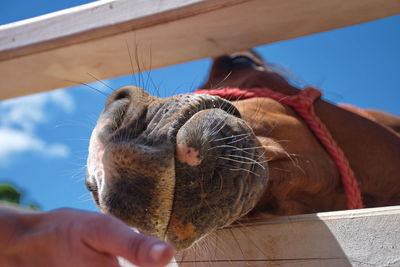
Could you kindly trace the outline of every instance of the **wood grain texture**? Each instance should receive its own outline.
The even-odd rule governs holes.
[[[329,30],[398,14],[400,10],[400,0],[332,0],[328,1],[308,0],[174,0],[167,1],[154,0],[107,0],[93,3],[16,23],[0,26],[0,99],[8,98],[47,90],[75,85],[71,80],[78,82],[89,82],[94,81],[93,75],[100,79],[105,79],[128,74],[140,70],[156,68],[206,57],[211,57],[260,45]],[[129,51],[133,55],[133,64],[136,68],[132,69]]]
[[[282,217],[237,225],[218,231],[213,235],[204,239],[201,243],[186,251],[178,254],[175,259],[180,267],[199,266],[318,266],[400,266],[400,233],[399,229],[400,213],[400,206],[391,207],[321,213],[296,216]]]

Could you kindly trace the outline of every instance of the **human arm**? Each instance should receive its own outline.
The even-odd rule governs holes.
[[[137,233],[115,218],[109,215],[70,209],[60,209],[49,212],[35,212],[23,211],[0,206],[0,260],[1,266],[53,266],[57,267],[70,266],[76,267],[81,266],[119,266],[116,256],[120,256],[139,266],[164,266],[169,262],[173,254],[172,248],[160,240]]]

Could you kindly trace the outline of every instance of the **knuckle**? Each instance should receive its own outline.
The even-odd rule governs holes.
[[[91,213],[93,214],[90,214],[89,218],[93,223],[100,222],[103,224],[109,223],[111,222],[113,217],[111,215],[105,214],[95,213]]]
[[[107,242],[106,238],[110,236],[108,232],[112,230],[114,227],[113,221],[111,217],[112,216],[99,214],[94,214],[89,217],[84,222],[80,224],[80,228],[81,232],[91,240],[97,243]]]

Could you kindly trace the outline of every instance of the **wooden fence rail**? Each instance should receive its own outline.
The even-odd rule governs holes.
[[[74,85],[70,82],[92,82],[94,76],[100,79],[110,78],[152,68],[156,68],[206,57],[211,57],[260,45],[289,39],[400,14],[400,0],[295,0],[172,0],[168,1],[150,0],[105,0],[10,24],[0,26],[0,99],[4,99]],[[176,256],[178,266],[386,266],[400,266],[400,206],[360,210],[334,212],[277,218],[226,228],[205,239],[197,246]]]
[[[240,50],[268,43],[280,41],[399,14],[400,10],[400,0],[331,0],[327,1],[315,0],[173,0],[166,1],[152,0],[104,0],[64,10],[35,18],[0,26],[0,99],[8,98],[75,85],[72,81],[81,82],[89,82],[94,80],[93,76],[103,79],[124,75],[138,71],[137,64],[144,70],[155,68]],[[132,70],[129,49],[132,56],[136,68]]]
[[[383,266],[400,266],[400,206],[322,213],[283,217],[255,222],[250,224],[236,225],[219,231],[188,251],[178,254],[176,260],[179,266],[184,267],[194,266],[198,267],[207,266],[264,266]]]
[[[345,267],[352,266],[369,267],[373,266],[388,267],[400,267],[400,233],[399,229],[400,215],[400,205],[390,207],[374,208],[321,213],[281,217],[243,224],[239,224],[219,230],[215,233],[205,238],[191,248],[176,255],[174,261],[167,267],[241,267],[245,266],[260,267],[270,266],[295,267],[299,266],[310,267]],[[133,267],[131,264],[121,261],[123,267]]]

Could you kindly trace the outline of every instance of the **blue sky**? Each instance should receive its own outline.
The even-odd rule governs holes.
[[[80,86],[0,102],[0,182],[11,182],[27,193],[27,201],[36,202],[44,211],[60,207],[71,207],[92,210],[96,210],[84,185],[85,167],[88,142],[91,131],[104,104],[105,97],[91,89]],[[325,98],[333,102],[349,103],[360,107],[380,109],[400,116],[400,86],[398,82],[400,71],[399,63],[400,59],[400,15],[376,21],[255,48],[269,61],[276,64],[296,76],[298,86],[313,85],[322,89]],[[152,85],[147,88],[150,92],[156,92],[161,96],[187,92],[196,88],[206,77],[210,62],[209,58],[197,61],[156,70],[144,76],[150,75],[157,86],[157,91]],[[89,2],[77,0],[40,1],[20,0],[1,0],[0,5],[0,25]],[[128,76],[105,81],[109,86],[116,88],[132,83],[132,77]],[[92,86],[107,92],[107,87],[95,82]]]

